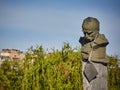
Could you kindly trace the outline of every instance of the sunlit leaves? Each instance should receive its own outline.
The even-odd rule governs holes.
[[[51,49],[51,51],[50,52],[46,52],[46,51],[42,46],[32,47],[29,48],[25,55],[25,59],[20,62],[19,62],[16,60],[10,61],[8,60],[4,61],[0,68],[0,89],[13,90],[82,90],[82,66],[81,62],[82,60],[81,56],[80,49],[79,47],[74,48],[68,43],[64,43],[61,50],[55,49]],[[108,56],[108,58],[110,61],[110,63],[108,65],[108,86],[109,90],[119,90],[120,88],[120,69],[117,62],[118,58],[113,56]]]

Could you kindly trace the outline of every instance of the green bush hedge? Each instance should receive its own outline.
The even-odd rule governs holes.
[[[82,90],[82,79],[81,68],[82,64],[81,63],[81,59],[80,48],[72,48],[69,43],[64,43],[64,44],[61,50],[54,49],[50,52],[49,53],[44,50],[42,46],[39,46],[35,48],[31,47],[26,53],[25,57],[22,63],[19,63],[18,60],[8,61],[9,60],[4,61],[0,68],[0,89],[13,90]],[[110,60],[110,62],[108,66],[108,86],[109,90],[119,90],[120,88],[120,76],[119,78],[120,73],[120,69],[118,66],[117,62],[117,58],[112,56],[108,56],[108,57]]]

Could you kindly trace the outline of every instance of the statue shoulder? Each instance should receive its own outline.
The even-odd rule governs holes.
[[[104,34],[99,34],[96,39],[95,39],[93,43],[94,43],[94,45],[106,46],[106,45],[110,43],[108,41]]]
[[[98,38],[102,40],[107,40],[108,41],[105,36],[104,34],[100,34],[99,33]]]

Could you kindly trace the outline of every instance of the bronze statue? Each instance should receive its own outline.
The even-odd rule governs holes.
[[[82,47],[81,46],[82,62],[82,71],[84,71],[85,67],[85,65],[89,62],[89,58],[90,56],[90,60],[96,69],[98,73],[94,79],[92,81],[88,82],[88,81],[83,73],[83,89],[86,90],[107,90],[107,63],[109,62],[106,57],[106,46],[107,46],[109,42],[108,41],[104,35],[99,33],[100,29],[99,24],[100,24],[98,20],[96,18],[92,17],[86,17],[88,18],[84,19],[82,26],[82,30],[84,34],[84,37],[80,37],[79,42],[80,42]]]

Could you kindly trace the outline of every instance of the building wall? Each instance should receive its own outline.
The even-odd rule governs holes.
[[[0,53],[0,59],[1,57],[0,61],[1,60],[5,58],[10,58],[11,60],[16,59],[23,59],[25,55],[24,54],[24,53],[19,50],[15,49],[2,49],[2,51]]]

